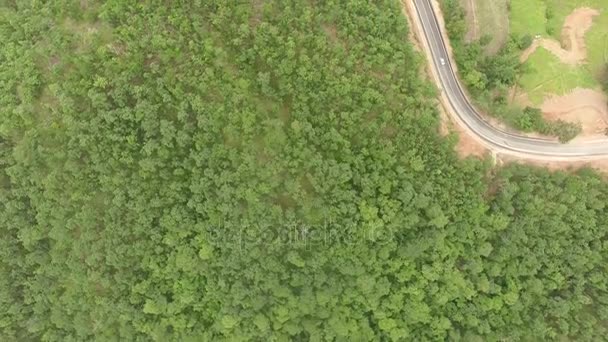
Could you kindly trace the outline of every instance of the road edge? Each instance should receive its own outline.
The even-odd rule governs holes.
[[[494,161],[498,161],[502,155],[507,159],[516,160],[526,162],[533,164],[540,162],[556,162],[571,165],[579,164],[582,162],[606,161],[608,156],[588,156],[572,158],[568,157],[545,156],[533,155],[499,148],[490,144],[476,134],[466,125],[455,111],[445,93],[442,87],[440,78],[436,69],[427,39],[419,19],[415,5],[413,0],[401,0],[400,2],[405,9],[404,14],[416,38],[418,45],[423,49],[428,71],[439,94],[439,104],[449,115],[450,121],[457,124],[463,130],[458,134],[465,134],[490,152]],[[453,53],[439,4],[436,0],[429,0],[433,10],[438,15],[437,19],[439,26],[440,32],[444,38],[445,46],[449,57],[447,62],[449,62],[457,76],[458,74],[458,68],[453,64],[454,58]],[[470,99],[469,93],[465,96]]]
[[[466,133],[468,137],[472,139],[486,150],[494,155],[496,151],[495,147],[489,144],[474,133],[470,129],[460,118],[454,111],[443,89],[436,69],[432,59],[430,49],[417,14],[413,0],[401,0],[408,23],[410,23],[410,27],[416,38],[418,45],[422,50],[424,60],[425,60],[427,72],[432,80],[433,84],[437,90],[439,97],[439,104],[448,115],[448,119],[453,123],[457,124],[461,129],[459,134]],[[453,52],[449,40],[446,40],[446,47],[449,57],[447,62],[451,64],[455,72],[459,72],[453,62]],[[447,37],[443,20],[438,20],[442,35]],[[432,0],[433,9],[437,10],[438,3],[434,0]]]

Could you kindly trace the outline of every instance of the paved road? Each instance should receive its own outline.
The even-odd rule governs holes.
[[[533,155],[540,158],[579,159],[586,157],[595,157],[608,156],[608,139],[603,139],[586,142],[571,142],[567,144],[562,144],[554,140],[548,139],[527,137],[504,131],[499,128],[493,126],[482,117],[471,104],[463,91],[449,60],[449,56],[430,0],[414,0],[415,7],[426,39],[431,51],[434,65],[440,80],[440,89],[445,92],[448,99],[455,112],[466,126],[492,148],[498,150]],[[446,63],[441,63],[442,58]]]

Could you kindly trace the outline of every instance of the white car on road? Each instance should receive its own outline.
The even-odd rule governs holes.
[[[445,59],[444,58],[440,58],[440,62],[443,67],[446,63],[445,64]]]

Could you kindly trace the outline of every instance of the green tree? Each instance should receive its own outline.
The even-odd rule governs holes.
[[[491,170],[489,161],[459,160],[453,149],[455,141],[439,136],[434,87],[420,78],[421,59],[407,42],[408,30],[398,2],[255,2],[197,1],[166,3],[112,1],[100,3],[62,0],[49,2],[7,2],[1,12],[0,86],[2,103],[0,141],[0,341],[39,340],[166,341],[325,340],[543,340],[556,339],[601,340],[606,334],[605,241],[607,185],[589,169],[572,175],[515,166]],[[463,51],[475,57],[464,64],[473,70],[485,63],[476,44]]]

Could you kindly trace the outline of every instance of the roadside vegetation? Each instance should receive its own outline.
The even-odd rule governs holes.
[[[243,2],[218,0],[174,2],[62,1],[3,1],[0,13],[0,229],[0,341],[415,341],[438,340],[483,341],[602,340],[607,336],[608,184],[589,169],[570,174],[514,165],[497,170],[486,160],[459,160],[453,150],[456,137],[441,138],[434,88],[420,78],[421,59],[408,43],[408,30],[397,1],[287,1]],[[518,67],[509,56],[521,41],[510,39],[510,46],[495,59],[473,58],[483,72],[480,82],[495,87],[513,82]]]
[[[532,44],[533,38],[530,34],[520,35],[511,33],[506,43],[494,54],[484,53],[484,47],[492,39],[488,36],[483,36],[477,41],[465,42],[466,26],[464,10],[458,0],[441,0],[441,4],[445,19],[447,29],[460,76],[478,106],[488,114],[498,118],[511,127],[524,132],[537,132],[542,134],[556,136],[563,142],[567,142],[576,136],[581,130],[580,126],[560,120],[550,121],[543,119],[542,114],[537,108],[523,107],[510,103],[509,98],[509,89],[517,83],[519,78],[526,74],[527,70],[519,61],[520,53]]]

